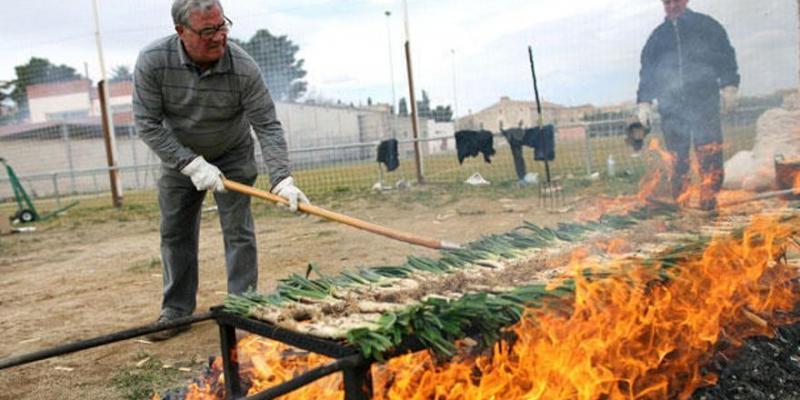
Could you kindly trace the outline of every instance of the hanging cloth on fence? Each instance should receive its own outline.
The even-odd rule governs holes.
[[[475,157],[481,152],[486,163],[491,163],[490,157],[496,153],[493,147],[493,136],[491,132],[484,130],[477,131],[463,130],[455,133],[456,144],[459,163],[463,163],[463,160],[467,157]]]
[[[555,158],[555,130],[553,125],[546,125],[540,128],[537,127],[526,130],[526,136],[531,135],[532,139],[535,143],[534,159],[538,161],[553,161]]]
[[[398,141],[395,139],[389,139],[380,142],[377,149],[377,162],[385,164],[388,172],[390,172],[398,168],[399,164],[398,145]]]
[[[509,144],[509,147],[511,151],[515,169],[515,171],[519,180],[523,180],[527,172],[525,162],[523,155],[523,146],[534,147],[536,143],[534,137],[529,130],[518,128],[514,128],[512,129],[503,130],[501,132]]]
[[[538,138],[535,132],[530,129],[513,128],[511,129],[503,130],[502,133],[507,140],[510,146],[515,147],[527,146],[528,147],[536,147],[537,142]]]

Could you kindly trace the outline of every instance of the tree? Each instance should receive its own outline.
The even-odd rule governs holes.
[[[421,118],[431,118],[430,100],[426,91],[422,89],[422,100],[417,101],[417,115]]]
[[[431,117],[437,122],[448,122],[452,121],[453,113],[452,109],[449,105],[445,107],[445,106],[438,105],[435,109],[431,111]]]
[[[8,98],[10,98],[10,94],[13,90],[14,85],[13,81],[0,81],[0,103],[1,103]]]
[[[0,81],[0,125],[3,125],[13,121],[15,118],[15,108],[10,104],[11,100],[11,93],[14,87],[12,81]]]
[[[307,91],[307,82],[301,80],[308,74],[303,68],[304,60],[295,58],[299,48],[286,35],[275,36],[265,29],[261,29],[247,42],[232,39],[233,42],[239,45],[253,57],[260,68],[271,94],[274,99],[284,101],[295,101]]]
[[[406,99],[404,97],[399,100],[398,107],[398,115],[403,116],[407,116],[409,115],[407,103]]]
[[[16,78],[13,82],[14,89],[11,93],[11,97],[16,104],[21,117],[25,117],[29,114],[28,107],[28,101],[26,88],[31,85],[64,81],[77,80],[83,78],[73,68],[66,65],[54,65],[49,60],[42,58],[32,57],[28,63],[23,65],[15,66]]]
[[[116,67],[112,70],[112,75],[109,81],[112,82],[131,81],[133,80],[133,76],[129,68],[125,65],[121,65]]]
[[[417,114],[419,118],[426,118],[433,119],[438,122],[447,122],[452,121],[453,112],[450,106],[437,105],[433,110],[431,107],[431,102],[427,91],[422,90],[422,99],[417,101]],[[405,116],[409,115],[406,100],[405,98],[401,98],[398,105],[398,115]]]

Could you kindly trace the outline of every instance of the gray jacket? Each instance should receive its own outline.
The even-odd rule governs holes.
[[[146,144],[158,155],[166,167],[179,170],[200,154],[210,162],[231,151],[252,146],[250,131],[254,131],[262,149],[262,154],[273,185],[290,175],[287,146],[281,123],[277,120],[275,107],[256,62],[239,46],[229,42],[223,57],[212,67],[203,71],[188,57],[178,36],[172,35],[153,42],[141,51],[136,63],[134,74],[133,109],[137,131]]]

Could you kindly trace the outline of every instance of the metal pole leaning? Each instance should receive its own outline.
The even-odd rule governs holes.
[[[450,242],[427,238],[382,226],[358,219],[341,214],[319,207],[308,204],[298,204],[299,211],[320,217],[391,238],[397,240],[434,249],[456,249],[461,247],[459,244]],[[228,190],[274,202],[280,204],[288,205],[289,201],[282,197],[269,192],[258,189],[251,186],[228,180],[224,180],[224,186]]]
[[[156,323],[89,339],[70,343],[52,348],[43,350],[36,352],[8,358],[0,360],[0,370],[71,353],[133,338],[181,326],[188,325],[212,319],[215,316],[210,312],[200,314],[176,319],[166,323]]]

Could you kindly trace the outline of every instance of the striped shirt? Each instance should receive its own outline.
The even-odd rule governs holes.
[[[251,145],[250,130],[254,131],[262,149],[262,154],[273,185],[290,175],[287,147],[281,123],[277,120],[275,107],[256,62],[245,51],[235,44],[228,42],[225,55],[204,72],[188,57],[178,36],[174,34],[151,43],[139,53],[134,72],[133,106],[136,128],[141,138],[159,157],[166,167],[179,170],[199,155],[211,162],[232,150]]]

